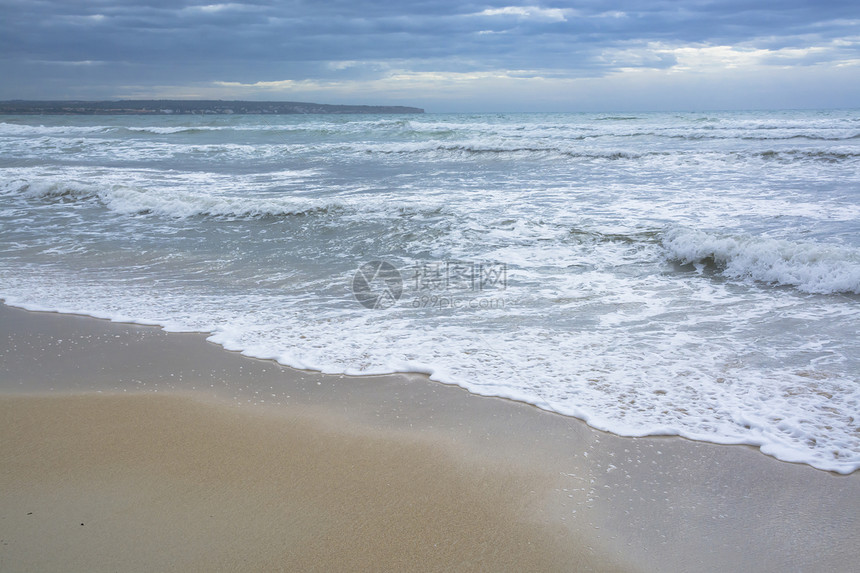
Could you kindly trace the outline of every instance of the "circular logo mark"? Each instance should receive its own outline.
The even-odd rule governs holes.
[[[403,290],[403,282],[400,272],[390,263],[383,261],[371,261],[360,266],[353,277],[352,288],[355,299],[363,306],[369,309],[385,309],[391,307],[399,300]]]

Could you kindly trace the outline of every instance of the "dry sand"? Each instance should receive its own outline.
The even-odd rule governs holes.
[[[860,558],[860,475],[840,476],[774,460],[750,448],[702,444],[676,438],[629,439],[598,432],[577,421],[504,400],[478,397],[416,376],[344,377],[297,371],[224,351],[193,334],[166,334],[158,329],[48,313],[32,313],[0,306],[0,571],[220,571],[224,570],[417,571],[853,571]]]

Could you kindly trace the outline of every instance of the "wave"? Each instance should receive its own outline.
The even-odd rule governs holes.
[[[482,144],[477,142],[465,143],[447,143],[430,142],[426,143],[405,143],[355,146],[352,150],[356,152],[385,155],[425,155],[433,157],[440,155],[459,157],[504,157],[521,158],[525,156],[537,158],[567,158],[593,160],[634,160],[646,157],[671,155],[671,152],[663,151],[633,152],[621,150],[613,150],[573,151],[562,146],[546,145],[528,145]],[[586,136],[565,140],[570,141],[586,139]]]
[[[33,200],[52,202],[71,202],[97,201],[110,210],[124,215],[156,215],[178,219],[198,217],[210,217],[222,219],[257,219],[328,214],[344,210],[346,206],[336,201],[325,202],[317,200],[282,196],[268,197],[258,194],[214,194],[209,190],[197,191],[192,188],[162,187],[158,188],[147,188],[126,184],[97,185],[71,181],[59,181],[48,179],[33,181],[20,180],[9,182],[0,193],[6,195],[17,195]]]
[[[122,130],[132,133],[146,133],[158,135],[168,135],[181,134],[190,135],[224,131],[237,132],[272,133],[276,135],[295,132],[317,134],[337,133],[337,130],[327,130],[302,126],[276,125],[264,124],[260,125],[244,125],[238,126],[224,125],[220,126],[202,125],[158,126],[129,126],[112,128],[118,131]]]
[[[830,136],[811,134],[794,134],[783,136],[746,136],[739,138],[743,140],[761,141],[782,140],[787,141],[801,139],[799,140],[822,141],[847,141],[860,139],[860,133],[853,133],[853,134],[841,136]]]
[[[794,133],[783,135],[742,135],[734,130],[724,130],[728,133],[703,133],[699,132],[683,133],[677,133],[641,132],[625,134],[605,134],[612,137],[649,137],[673,139],[691,141],[716,140],[727,141],[735,140],[746,141],[784,141],[801,140],[834,142],[860,139],[860,133],[853,133],[841,136],[835,135],[801,134]]]
[[[126,127],[117,129],[123,129],[129,132],[138,132],[149,133],[158,135],[187,134],[202,133],[212,131],[217,131],[230,130],[233,128],[227,127],[203,126],[144,126],[140,127]]]
[[[146,133],[161,135],[202,133],[212,131],[232,130],[234,128],[227,126],[113,126],[108,125],[84,126],[59,125],[55,126],[16,124],[9,123],[0,123],[0,136],[84,136],[96,134],[114,134],[121,135],[125,134]]]
[[[803,150],[799,149],[797,150],[770,150],[753,153],[752,156],[767,160],[773,160],[785,162],[794,162],[798,160],[805,160],[818,161],[828,163],[837,163],[854,160],[860,157],[860,153],[852,151],[845,151]]]
[[[112,210],[122,213],[144,215],[153,214],[177,218],[208,217],[227,219],[259,219],[295,216],[321,215],[340,210],[343,206],[335,202],[324,204],[314,201],[282,197],[263,198],[258,196],[252,199],[237,195],[214,195],[186,190],[157,191],[124,186],[116,186],[107,193],[100,195],[100,199]]]
[[[102,135],[111,137],[137,139],[148,136],[173,136],[180,141],[182,137],[218,133],[225,133],[228,138],[230,133],[257,135],[270,138],[301,137],[322,138],[367,135],[371,137],[390,132],[398,137],[418,138],[425,137],[445,138],[457,134],[456,130],[443,124],[427,126],[402,121],[354,122],[344,124],[315,122],[294,124],[270,123],[231,125],[209,125],[186,123],[175,125],[105,125],[85,126],[63,125],[52,126],[9,123],[0,122],[0,137],[86,137]]]
[[[337,147],[338,150],[347,150],[353,153],[389,155],[411,155],[435,158],[440,156],[457,158],[490,157],[532,158],[592,160],[635,160],[655,157],[678,156],[698,156],[706,154],[732,161],[750,157],[788,162],[806,161],[832,163],[856,160],[860,153],[847,146],[833,147],[829,149],[774,149],[750,152],[740,151],[700,151],[689,148],[663,149],[645,149],[639,144],[634,145],[616,142],[609,146],[602,144],[592,145],[591,142],[605,138],[619,138],[654,137],[655,134],[639,132],[624,135],[578,134],[547,141],[540,138],[517,140],[501,137],[484,140],[439,140],[391,142],[386,143],[362,142]],[[655,136],[699,140],[701,136]]]
[[[820,127],[808,124],[745,125],[741,124],[702,127],[696,124],[657,125],[642,117],[626,116],[602,116],[578,123],[513,125],[498,124],[477,119],[470,121],[441,121],[405,119],[342,122],[334,118],[324,121],[303,121],[278,119],[239,123],[232,119],[204,122],[171,120],[167,125],[153,122],[142,125],[39,125],[11,122],[0,122],[0,136],[15,137],[83,137],[105,135],[113,137],[137,139],[150,135],[167,137],[171,139],[223,131],[228,139],[231,133],[249,133],[268,138],[318,138],[322,140],[368,136],[372,140],[379,137],[383,141],[400,140],[399,146],[408,146],[422,140],[422,145],[439,146],[438,151],[475,153],[510,152],[568,152],[566,145],[587,140],[633,141],[644,138],[692,142],[709,140],[720,141],[770,141],[851,142],[860,139],[860,133],[852,126],[828,124]],[[501,141],[494,147],[487,143],[487,139]],[[474,136],[480,136],[484,142],[469,141]]]
[[[574,227],[568,233],[570,238],[579,243],[618,243],[632,245],[640,245],[652,243],[658,238],[658,233],[653,231],[644,231],[632,233],[606,233],[584,228]]]
[[[75,135],[79,136],[91,134],[98,134],[106,132],[116,128],[109,126],[56,126],[34,125],[0,122],[0,136],[40,136],[63,135]]]
[[[168,126],[158,125],[129,126],[117,125],[107,125],[85,126],[63,125],[51,126],[8,123],[0,122],[0,136],[85,136],[95,134],[112,134],[122,136],[139,134],[172,135],[176,134],[187,135],[226,131],[231,132],[306,132],[316,133],[320,131],[306,126],[271,125],[267,124],[257,125],[193,125],[189,124]],[[337,130],[322,131],[335,133]]]
[[[27,198],[55,202],[74,202],[80,200],[94,199],[98,197],[98,191],[95,186],[79,183],[52,180],[30,181],[18,179],[10,181],[3,186],[2,195],[19,195]]]
[[[776,285],[792,286],[803,292],[822,294],[849,293],[860,294],[860,249],[844,246],[807,242],[798,242],[745,235],[719,235],[686,228],[673,228],[664,234],[662,243],[667,252],[667,259],[681,263],[716,267],[724,276],[740,279],[748,279]]]

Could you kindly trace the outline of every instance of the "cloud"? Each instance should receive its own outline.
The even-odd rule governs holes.
[[[256,7],[237,3],[220,3],[218,4],[195,5],[183,7],[183,10],[191,12],[214,13],[226,11],[244,10],[257,8]]]
[[[447,0],[384,3],[377,0],[333,0],[322,3],[308,0],[211,2],[190,0],[139,0],[132,4],[115,0],[0,0],[0,77],[9,78],[0,85],[0,97],[114,97],[120,94],[152,92],[250,94],[291,98],[291,94],[310,94],[330,100],[362,93],[377,98],[382,87],[431,109],[434,95],[447,102],[450,94],[485,93],[484,86],[516,85],[524,109],[534,101],[525,85],[536,91],[592,78],[596,85],[617,85],[617,75],[636,74],[667,85],[669,75],[694,77],[722,73],[750,72],[790,74],[811,66],[846,71],[828,75],[831,90],[845,90],[860,58],[860,10],[855,1],[751,0],[638,0],[528,1],[519,6],[507,0],[476,3]]]
[[[513,16],[517,18],[544,21],[559,21],[563,22],[567,20],[565,13],[572,11],[570,9],[548,8],[543,8],[535,6],[508,6],[500,8],[488,8],[476,14],[478,16]]]
[[[762,48],[739,46],[696,44],[671,45],[661,42],[650,42],[643,45],[621,49],[607,49],[601,56],[608,66],[617,70],[646,69],[664,69],[674,73],[714,73],[720,71],[739,69],[755,70],[766,67],[789,68],[813,65],[852,65],[856,60],[858,41],[834,40],[822,45],[808,45],[804,47]]]

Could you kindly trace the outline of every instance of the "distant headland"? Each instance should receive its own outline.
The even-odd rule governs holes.
[[[420,114],[425,112],[421,108],[398,106],[337,105],[296,102],[258,101],[190,100],[129,100],[107,101],[37,101],[14,100],[0,102],[0,114],[112,115],[223,114]]]

